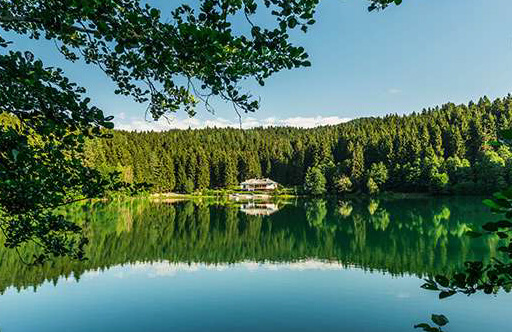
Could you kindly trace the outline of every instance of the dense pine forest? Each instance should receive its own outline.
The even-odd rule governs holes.
[[[258,128],[246,130],[227,128],[212,128],[193,130],[171,130],[164,132],[138,132],[114,131],[112,139],[93,140],[88,143],[85,153],[86,163],[105,172],[119,170],[126,182],[145,182],[153,184],[152,191],[190,193],[197,190],[234,187],[247,178],[268,177],[285,186],[296,186],[311,194],[364,192],[372,194],[385,191],[448,194],[485,194],[512,184],[512,153],[508,147],[495,147],[487,143],[496,139],[497,131],[512,126],[512,94],[492,102],[486,97],[466,105],[447,104],[407,115],[390,115],[380,118],[361,118],[343,124],[306,129],[283,127]]]

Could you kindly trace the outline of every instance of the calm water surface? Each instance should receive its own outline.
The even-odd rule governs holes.
[[[447,331],[507,331],[512,310],[512,297],[507,294],[466,296],[458,295],[440,302],[436,293],[421,289],[422,278],[441,273],[450,274],[461,268],[465,260],[497,258],[498,238],[468,239],[463,233],[497,217],[486,211],[477,198],[459,198],[430,199],[338,201],[313,200],[256,204],[222,204],[211,202],[151,202],[143,200],[76,205],[65,212],[83,224],[91,241],[88,251],[89,260],[83,263],[59,260],[40,267],[25,266],[12,251],[1,249],[0,254],[0,331],[319,331],[412,331],[415,323],[427,321],[432,313],[443,313],[451,319]],[[33,249],[28,247],[22,255],[30,255]]]

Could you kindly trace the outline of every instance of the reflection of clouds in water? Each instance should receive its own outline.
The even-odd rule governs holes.
[[[234,265],[234,267],[243,268],[249,271],[257,271],[260,267],[260,266],[257,262],[253,262],[247,261],[249,262],[244,262]]]
[[[115,278],[122,279],[132,276],[144,276],[150,278],[169,277],[173,277],[180,273],[191,273],[201,271],[213,271],[220,272],[232,269],[244,270],[252,272],[261,271],[287,271],[326,270],[341,270],[354,269],[355,266],[326,261],[310,259],[296,262],[282,263],[244,261],[239,263],[229,264],[180,263],[173,263],[168,261],[146,262],[140,262],[128,264],[118,265],[105,270],[100,269],[87,271],[80,276],[80,280],[91,280],[99,277],[105,273],[108,273]],[[61,279],[65,282],[76,282],[77,280],[72,275]]]
[[[113,271],[115,276],[122,278],[128,275],[138,275],[143,274],[150,278],[161,277],[169,277],[177,275],[179,273],[190,273],[200,271],[216,271],[220,272],[232,269],[238,269],[250,271],[259,271],[263,270],[268,271],[293,270],[297,271],[312,270],[341,270],[351,268],[351,266],[341,264],[337,262],[328,262],[316,260],[306,260],[302,261],[289,263],[260,263],[251,261],[247,261],[234,264],[225,264],[211,265],[199,263],[173,263],[165,261],[156,262],[138,263],[112,268],[120,271]]]
[[[85,271],[78,279],[72,274],[66,277],[60,277],[57,282],[74,283],[84,282],[96,279],[102,276],[107,275],[116,279],[127,279],[131,277],[159,278],[174,277],[180,274],[204,271],[219,272],[234,270],[253,272],[270,271],[268,272],[280,271],[333,270],[354,270],[359,269],[356,266],[334,262],[310,259],[301,261],[286,263],[244,261],[237,263],[230,264],[226,263],[216,264],[194,263],[175,263],[167,261],[145,262],[140,262],[118,265],[107,268],[102,268]],[[408,294],[389,294],[401,298],[405,298],[409,296]]]
[[[281,269],[296,270],[342,270],[350,267],[350,266],[342,264],[338,262],[328,262],[316,260],[306,260],[304,261],[281,265],[282,264],[273,264],[278,267],[277,270]]]
[[[261,263],[249,262],[238,264],[236,265],[238,266],[247,268],[249,270],[267,270],[271,271],[290,270],[302,271],[307,270],[341,270],[346,269],[351,267],[337,262],[329,262],[317,260],[305,260],[303,261],[288,263]]]
[[[161,261],[157,262],[136,263],[123,266],[124,270],[123,276],[135,274],[143,274],[150,278],[163,277],[175,276],[179,272],[194,272],[199,270],[201,264],[195,263],[190,264],[184,263],[172,263],[165,261]]]
[[[96,278],[101,275],[101,272],[98,270],[91,270],[87,271],[80,277],[87,280],[88,279],[92,279]]]
[[[178,272],[193,272],[198,271],[199,267],[197,264],[187,265],[189,264],[178,264],[174,265],[167,263],[163,262],[159,262],[155,264],[151,264],[149,268],[151,272],[148,276],[153,277],[174,276]]]

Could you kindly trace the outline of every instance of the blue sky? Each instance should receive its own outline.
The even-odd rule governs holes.
[[[317,22],[308,33],[292,35],[293,41],[305,47],[310,55],[313,67],[279,73],[269,79],[263,89],[250,80],[244,85],[261,98],[261,110],[243,118],[244,127],[267,124],[306,126],[338,122],[359,117],[380,116],[390,113],[408,113],[447,102],[464,103],[486,95],[492,98],[504,96],[512,91],[512,21],[509,16],[512,11],[512,0],[408,0],[398,7],[392,7],[382,12],[367,13],[367,0],[322,0],[317,12]],[[63,68],[70,77],[87,88],[94,102],[109,114],[115,115],[118,127],[128,129],[156,129],[198,127],[209,125],[237,125],[238,119],[231,106],[221,102],[215,103],[216,111],[214,115],[199,108],[195,119],[188,119],[187,115],[178,113],[173,121],[156,124],[144,121],[145,105],[138,104],[127,98],[114,95],[114,87],[98,69],[81,64],[70,64],[62,61],[51,43],[43,41],[36,43],[16,39],[17,47],[31,49],[49,65],[54,64]],[[167,6],[168,0],[147,1],[158,7]]]

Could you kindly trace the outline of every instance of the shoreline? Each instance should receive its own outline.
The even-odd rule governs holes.
[[[375,199],[415,199],[444,198],[464,196],[471,197],[485,197],[490,195],[482,194],[472,194],[468,195],[452,194],[435,195],[430,193],[410,193],[386,192],[374,195],[370,195],[365,193],[354,193],[343,195],[335,195],[329,194],[316,196],[304,194],[290,194],[254,193],[241,193],[237,192],[233,193],[226,192],[210,193],[196,193],[188,194],[174,193],[157,193],[149,194],[149,198],[153,200],[171,200],[176,201],[192,199],[211,198],[224,198],[235,201],[242,200],[261,200],[284,199],[300,199],[323,198],[354,199],[362,198]]]

